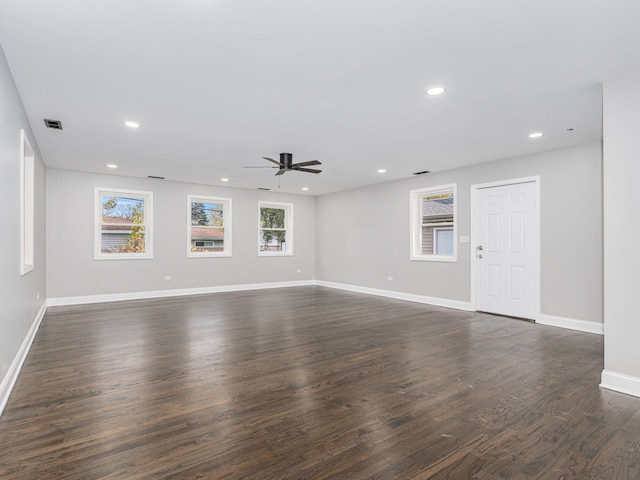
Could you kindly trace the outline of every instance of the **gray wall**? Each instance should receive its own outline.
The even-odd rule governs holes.
[[[279,194],[275,192],[256,191],[109,175],[90,174],[50,169],[47,172],[47,247],[49,252],[47,275],[48,297],[53,298],[210,287],[259,283],[310,280],[314,279],[315,199],[311,196]],[[140,190],[153,192],[153,260],[93,260],[94,209],[94,187],[104,187]],[[229,258],[186,258],[186,199],[188,194],[228,197],[232,199],[233,230],[232,235],[233,256]],[[257,253],[258,200],[294,203],[294,255],[289,257],[259,257]],[[164,275],[171,275],[172,281],[164,281]]]
[[[637,135],[640,130],[640,71],[604,84],[603,120],[604,134],[604,197],[605,219],[604,229],[605,241],[604,247],[605,263],[605,371],[633,377],[632,385],[624,385],[632,394],[640,395],[640,349],[637,344],[640,337],[637,297],[640,292],[640,259],[637,254],[640,241],[640,226],[638,222],[640,207],[638,180],[640,176],[640,142]],[[608,384],[614,380],[603,375],[603,383]]]
[[[45,282],[45,217],[44,213],[45,191],[45,172],[35,140],[30,128],[18,93],[7,65],[3,51],[0,48],[0,205],[0,222],[2,234],[0,236],[0,382],[4,379],[25,337],[46,297]],[[35,232],[34,269],[24,276],[20,276],[20,162],[20,129],[25,130],[36,155],[35,168]]]
[[[601,143],[597,143],[518,158],[504,160],[318,197],[316,201],[316,278],[320,280],[460,301],[470,302],[470,244],[458,244],[458,261],[454,263],[409,261],[409,190],[457,182],[458,204],[458,235],[470,235],[470,185],[501,180],[539,175],[541,184],[541,314],[602,323],[602,162]]]

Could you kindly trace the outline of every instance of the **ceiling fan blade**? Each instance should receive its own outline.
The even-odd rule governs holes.
[[[261,157],[264,159],[276,164],[280,166],[281,164],[281,163],[271,158],[265,157]]]
[[[306,168],[294,168],[293,170],[310,173],[320,173],[323,171],[321,170],[312,169]]]
[[[320,164],[322,163],[317,160],[311,160],[313,161],[308,161],[304,162],[296,163],[291,166],[295,167],[297,166],[300,167],[315,165],[322,165]]]
[[[287,170],[283,168],[282,168],[275,174],[276,176],[283,175]]]

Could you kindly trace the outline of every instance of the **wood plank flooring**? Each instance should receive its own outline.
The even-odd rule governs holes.
[[[317,287],[292,288],[53,308],[47,313],[0,422],[0,477],[4,480],[185,479],[640,479],[640,399],[598,388],[603,354],[603,337],[484,314],[452,310]]]

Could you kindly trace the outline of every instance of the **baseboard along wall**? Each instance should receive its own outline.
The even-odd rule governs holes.
[[[609,371],[605,369],[602,373],[600,387],[622,393],[638,397],[640,397],[640,378],[627,375],[615,372]]]
[[[17,379],[37,332],[46,312],[47,306],[47,301],[44,301],[36,315],[29,330],[20,347],[5,376],[0,383],[0,415],[1,415],[8,401],[9,397]]]

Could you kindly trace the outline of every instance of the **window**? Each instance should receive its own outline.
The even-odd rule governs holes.
[[[456,243],[456,184],[414,190],[410,191],[411,203],[411,260],[452,261],[456,261],[457,248]]]
[[[148,259],[152,258],[152,192],[115,190],[95,188],[95,222],[94,259]]]
[[[21,130],[20,184],[21,232],[21,275],[24,275],[33,270],[34,266],[34,170],[34,154],[24,130]]]
[[[187,234],[187,257],[226,257],[231,256],[231,199],[188,195],[187,200],[188,217]]]
[[[259,202],[259,255],[270,256],[293,255],[293,204]]]

